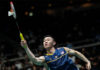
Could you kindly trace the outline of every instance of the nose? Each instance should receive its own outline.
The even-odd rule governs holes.
[[[47,43],[47,41],[44,42]]]
[[[49,41],[45,41],[45,44],[49,43],[47,42]]]

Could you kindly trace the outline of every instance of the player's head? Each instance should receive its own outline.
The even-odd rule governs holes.
[[[45,35],[47,36],[44,36],[43,41],[43,45],[45,49],[47,49],[55,46],[56,44],[56,43],[53,37],[49,35]]]

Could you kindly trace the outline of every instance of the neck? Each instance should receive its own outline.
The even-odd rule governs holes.
[[[53,54],[55,52],[55,48],[53,47],[46,49],[47,50],[47,54]]]

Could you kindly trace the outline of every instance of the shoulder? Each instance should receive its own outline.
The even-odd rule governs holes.
[[[45,64],[49,59],[49,57],[47,56],[40,56],[39,59]]]
[[[63,48],[65,47],[61,47],[57,48],[57,50],[65,49]]]
[[[69,51],[74,50],[67,47],[62,47],[67,51]]]
[[[57,48],[57,50],[63,50],[68,51],[70,49],[66,47],[59,47],[61,48]]]
[[[57,48],[57,53],[62,53],[60,54],[66,53],[66,49],[65,51],[64,47],[59,47],[61,48]]]
[[[64,48],[67,52],[69,54],[74,55],[76,52],[76,50],[65,47]]]
[[[70,49],[67,47],[62,47],[65,49]]]

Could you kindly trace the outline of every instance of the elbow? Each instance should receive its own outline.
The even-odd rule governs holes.
[[[32,60],[32,62],[36,65],[41,66],[41,63],[36,59]]]

